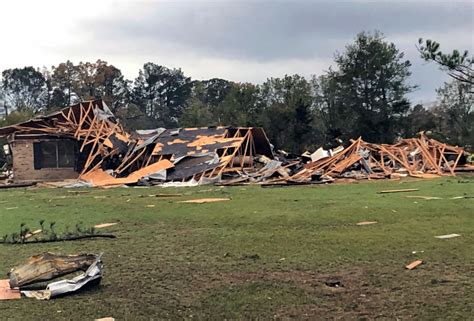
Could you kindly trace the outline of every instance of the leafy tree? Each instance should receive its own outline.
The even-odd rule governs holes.
[[[391,142],[400,134],[404,118],[409,110],[410,104],[405,95],[415,88],[407,83],[407,79],[411,74],[409,70],[410,62],[404,59],[404,54],[397,49],[393,43],[385,42],[382,34],[378,32],[372,34],[363,32],[357,35],[355,42],[347,46],[345,52],[337,55],[335,60],[339,70],[327,76],[333,77],[338,86],[337,90],[338,96],[334,105],[336,113],[343,109],[341,116],[336,114],[329,117],[340,117],[344,120],[348,120],[351,127],[341,128],[344,137],[349,138],[361,136],[365,139],[372,142]],[[330,113],[335,112],[329,109]]]
[[[315,111],[319,112],[319,116],[320,122],[316,128],[320,128],[323,133],[322,143],[333,143],[335,139],[350,138],[347,130],[356,126],[355,122],[354,111],[344,106],[342,98],[343,93],[342,88],[338,80],[338,73],[334,71],[330,68],[326,74],[318,77],[313,76],[312,83],[315,99]]]
[[[422,58],[427,61],[433,61],[440,65],[441,69],[446,70],[450,76],[456,80],[469,85],[468,91],[473,92],[474,80],[474,56],[470,56],[468,51],[466,49],[462,54],[457,50],[455,50],[451,53],[443,53],[440,49],[440,44],[434,41],[428,39],[424,43],[422,38],[420,37],[418,50]]]
[[[312,148],[318,143],[320,143],[320,138],[315,133],[314,123],[315,109],[315,101],[311,84],[304,77],[297,75],[289,76],[287,75],[283,78],[269,78],[261,87],[261,99],[264,106],[263,120],[264,126],[271,140],[278,147],[291,152],[299,152],[303,149]]]
[[[470,91],[470,85],[464,82],[454,80],[453,82],[445,83],[443,87],[437,90],[438,97],[437,102],[438,107],[437,110],[442,120],[442,131],[445,136],[448,143],[464,146],[470,146],[471,149],[474,145],[474,93]]]
[[[52,100],[51,104],[56,107],[60,107],[60,108],[69,106],[79,101],[79,97],[74,91],[74,86],[79,83],[77,69],[72,62],[68,60],[64,63],[61,63],[57,66],[52,66],[51,80],[51,84],[53,89],[52,96]]]
[[[87,62],[85,63],[80,62],[77,66],[74,67],[75,73],[74,81],[72,82],[73,90],[81,100],[99,99],[103,99],[113,112],[117,111],[119,107],[124,105],[128,101],[129,91],[129,81],[125,80],[120,70],[104,61],[100,60],[94,63]]]
[[[6,106],[5,105],[5,101],[2,86],[0,86],[0,119],[4,118],[4,117],[8,116],[8,111]]]
[[[119,108],[115,114],[120,120],[123,126],[129,130],[146,129],[152,129],[157,127],[154,124],[154,120],[146,114],[144,112],[137,104],[129,103],[122,108]]]
[[[7,115],[4,119],[0,119],[0,127],[11,125],[26,121],[34,117],[35,114],[32,109],[22,109],[20,110],[14,110]]]
[[[222,102],[229,93],[235,84],[235,83],[223,79],[217,78],[212,78],[212,79],[200,81],[194,81],[194,86],[198,83],[202,85],[202,90],[200,90],[198,98],[213,110]]]
[[[440,120],[436,112],[432,110],[426,109],[422,104],[416,104],[410,111],[405,120],[405,128],[403,132],[403,136],[408,137],[414,137],[418,135],[422,131],[428,132],[428,131],[435,135],[437,139],[444,139],[442,135],[442,131],[439,125],[440,124]]]
[[[228,93],[220,104],[215,109],[213,115],[218,117],[216,120],[219,125],[245,126],[258,126],[260,122],[261,106],[259,98],[259,87],[250,83],[234,83]]]
[[[135,80],[133,88],[133,101],[144,109],[144,112],[155,120],[156,126],[171,127],[176,126],[179,118],[184,110],[186,102],[190,96],[191,90],[191,80],[179,69],[171,69],[152,63],[146,63]]]
[[[212,113],[211,108],[211,101],[206,81],[193,81],[192,86],[192,92],[190,98],[186,104],[186,109],[182,114],[179,120],[179,125],[183,127],[197,127],[213,125],[218,123],[214,119],[218,119],[217,115]],[[214,94],[210,96],[214,99]]]
[[[30,110],[36,113],[46,106],[47,102],[48,91],[45,79],[41,72],[37,71],[32,67],[24,67],[4,70],[2,73],[2,87],[4,94],[6,110],[8,115],[8,108],[12,109],[16,109],[20,111]]]
[[[202,127],[209,126],[214,124],[214,118],[212,113],[206,105],[200,100],[195,97],[192,97],[189,102],[185,112],[182,115],[179,121],[179,125],[183,127]]]

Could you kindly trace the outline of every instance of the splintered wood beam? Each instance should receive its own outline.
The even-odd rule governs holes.
[[[417,144],[420,148],[421,151],[424,155],[429,163],[432,167],[439,175],[443,175],[443,174],[440,168],[436,165],[436,161],[432,158],[430,153],[426,150],[424,146],[422,146],[422,142],[416,142],[415,140],[415,144]]]
[[[253,133],[252,136],[251,144],[249,152],[250,152],[250,166],[253,167],[254,165],[254,157],[255,153],[254,152],[255,146],[255,142],[253,137]]]
[[[154,156],[153,154],[153,150],[152,150],[149,156],[147,161],[146,162],[145,166],[148,166],[149,165],[151,160],[152,160]]]
[[[90,165],[97,155],[98,153],[96,152],[92,158],[91,156],[94,152],[94,150],[96,146],[100,139],[100,136],[97,136],[94,141],[93,145],[89,154],[89,156],[84,167],[84,170],[88,170],[87,169]],[[101,150],[98,146],[98,150],[100,151]],[[101,129],[103,124],[102,122]]]
[[[81,113],[81,117],[78,125],[80,129],[82,126],[86,119],[89,115],[90,111],[93,107],[93,105],[92,101],[90,102],[89,103],[87,109],[83,112],[85,113]],[[81,104],[81,112],[84,109],[83,104]]]
[[[411,165],[409,161],[406,153],[402,151],[400,151],[401,158],[402,158],[408,167],[408,169],[409,169],[414,172],[416,171],[416,167],[414,167],[412,163]]]
[[[72,122],[76,125],[77,125],[77,121],[74,110],[71,108],[70,107],[71,115],[73,117],[70,117]]]
[[[371,155],[370,158],[374,163],[375,161],[375,164],[379,166],[386,175],[391,174],[391,172],[387,171],[383,165],[383,159],[382,162],[379,162],[376,158]],[[369,167],[371,167],[370,165],[369,163]]]
[[[93,128],[92,124],[88,129],[85,136],[84,141],[80,149],[80,152],[82,152],[84,147],[88,144],[87,139],[88,139],[91,132]],[[96,114],[94,114],[94,117],[92,123],[95,124]]]
[[[82,175],[87,174],[85,173],[91,172],[98,168],[103,163],[106,158],[111,156],[116,153],[116,150],[112,150],[112,151],[102,156],[101,160],[89,170],[88,171],[81,174]]]
[[[443,158],[442,156],[444,156],[444,152],[446,148],[446,144],[443,144],[442,147],[439,152],[440,152],[440,157],[438,159],[438,167],[441,167],[442,162]]]
[[[83,122],[85,118],[85,115],[87,112],[84,107],[84,105],[82,102],[80,105],[80,116],[78,124],[77,122],[78,128],[76,133],[79,140],[80,136],[80,131],[82,128]],[[90,109],[90,107],[92,103],[93,102],[89,102],[88,106]]]
[[[457,167],[457,165],[461,157],[464,153],[464,151],[460,151],[458,154],[458,155],[452,167],[453,171],[453,175],[455,176],[455,173],[454,172]]]
[[[122,168],[129,160],[130,159],[133,157],[134,153],[133,154],[133,149],[130,149],[127,153],[122,160],[121,164],[119,166],[116,170],[118,170]]]
[[[128,162],[128,164],[123,167],[119,170],[117,168],[116,172],[117,174],[121,174],[124,170],[131,166],[145,151],[145,148],[142,148],[141,152],[136,155],[136,157],[134,157],[132,161]],[[126,163],[123,163],[120,165],[124,164]]]
[[[228,156],[231,156],[228,161],[224,163],[222,167],[219,171],[217,175],[217,176],[221,175],[225,167],[226,168],[231,161],[233,164],[233,160],[235,156],[235,155],[237,152],[238,148],[234,148],[234,150],[232,154]],[[244,137],[243,140],[244,141],[247,137],[248,139],[249,132],[247,132]],[[227,147],[226,151],[228,149]]]
[[[391,157],[402,165],[406,167],[410,175],[414,174],[413,173],[410,168],[409,166],[405,166],[409,164],[404,164],[404,161],[400,159],[394,154],[386,148],[383,146],[380,147],[385,151],[383,152],[385,152]]]
[[[247,133],[247,138],[244,140],[246,141],[245,146],[243,153],[243,155],[241,155],[240,166],[242,168],[244,167],[245,159],[246,154],[247,156],[247,150],[249,143],[249,142],[252,138],[251,132],[249,129]],[[240,151],[240,148],[239,149]]]
[[[455,176],[454,169],[450,166],[448,161],[443,154],[441,154],[440,159],[440,163],[443,163],[441,162],[443,159],[446,166],[450,172],[452,176]],[[443,166],[439,165],[440,168],[443,168],[441,167]]]

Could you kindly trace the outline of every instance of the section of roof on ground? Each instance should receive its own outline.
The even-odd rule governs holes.
[[[254,127],[229,127],[220,126],[216,127],[182,128],[149,130],[143,131],[137,131],[138,136],[143,142],[139,143],[136,149],[142,148],[151,144],[155,144],[153,152],[154,155],[172,155],[176,158],[193,155],[205,154],[211,152],[215,152],[220,149],[231,148],[240,148],[245,139],[245,134],[235,135],[239,131],[243,132],[250,131],[255,145],[256,154],[264,155],[268,157],[273,157],[273,154],[270,143],[265,133],[262,128]]]

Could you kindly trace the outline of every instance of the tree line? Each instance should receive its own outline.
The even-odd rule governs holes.
[[[48,113],[84,100],[102,98],[129,130],[163,127],[189,127],[222,125],[263,127],[274,146],[296,154],[322,146],[329,146],[361,136],[364,140],[379,143],[390,143],[401,137],[411,137],[422,131],[430,131],[433,137],[455,145],[474,146],[474,102],[472,60],[467,53],[443,54],[436,42],[419,40],[420,58],[437,63],[453,78],[437,90],[437,100],[434,106],[412,105],[406,96],[418,87],[409,83],[411,64],[394,44],[386,41],[381,32],[359,33],[353,43],[347,45],[344,52],[335,54],[334,67],[322,74],[306,78],[297,74],[267,79],[263,84],[239,83],[217,78],[206,80],[193,80],[180,69],[170,68],[153,63],[145,63],[137,78],[132,81],[125,78],[120,69],[101,60],[76,64],[68,61],[49,68],[37,69],[30,67],[9,69],[2,72],[0,99],[4,101],[6,118],[1,121],[3,125],[25,120],[39,113]]]

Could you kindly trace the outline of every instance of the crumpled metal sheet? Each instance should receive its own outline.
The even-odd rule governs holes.
[[[93,264],[83,273],[71,279],[62,280],[54,282],[48,284],[45,290],[27,291],[20,291],[27,297],[34,298],[42,300],[48,300],[57,296],[66,294],[78,291],[85,286],[90,283],[95,281],[99,283],[102,277],[103,265],[101,260],[99,256]]]
[[[106,102],[102,102],[102,109],[98,108],[94,108],[93,111],[94,113],[100,121],[101,120],[114,119],[115,117],[111,110],[110,109],[105,103]]]
[[[80,270],[86,271],[96,260],[99,256],[92,254],[68,255],[59,255],[47,252],[29,258],[27,263],[14,268],[8,273],[10,281],[9,280],[11,288],[21,287],[26,285],[49,280]]]

